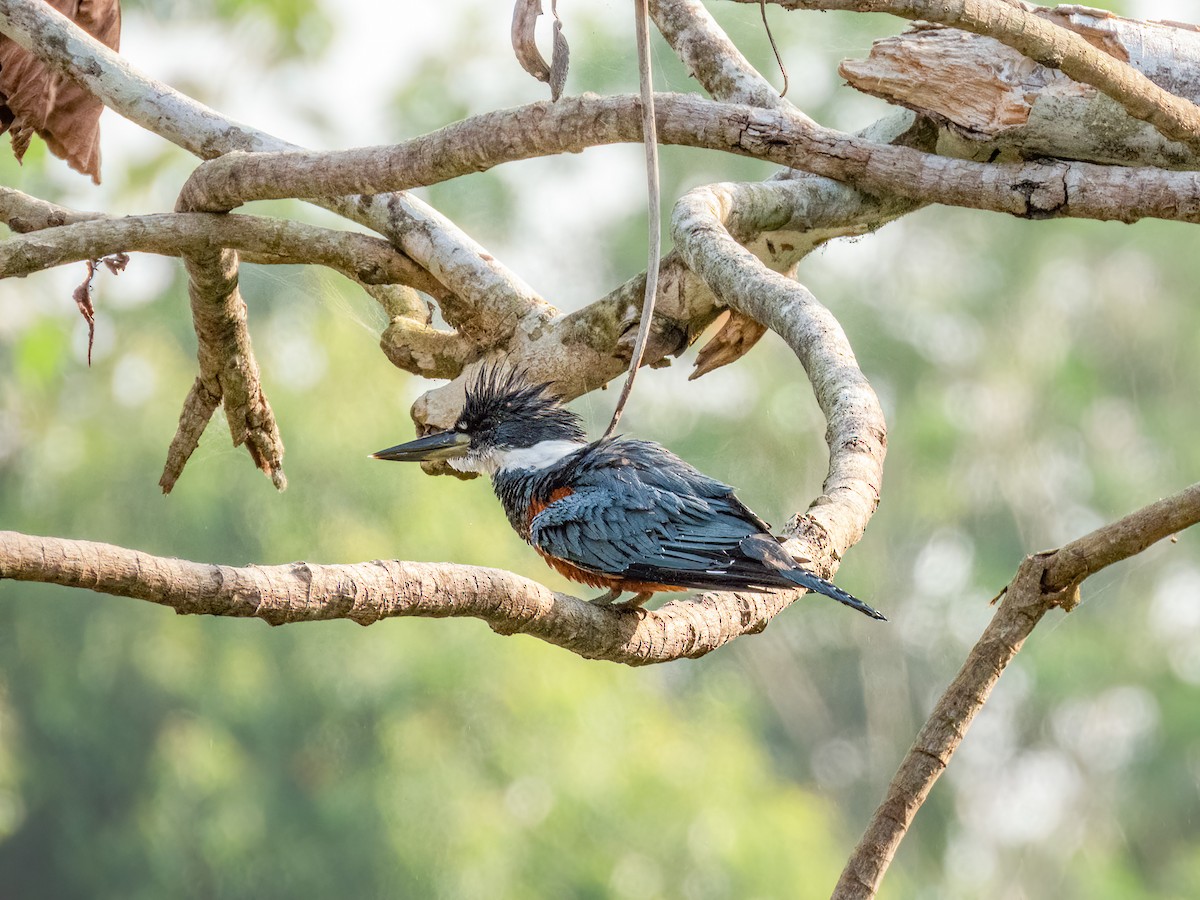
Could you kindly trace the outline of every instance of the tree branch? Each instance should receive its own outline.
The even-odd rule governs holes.
[[[428,310],[408,285],[438,298],[449,293],[432,276],[383,239],[364,234],[327,229],[296,222],[231,214],[178,213],[116,218],[99,213],[73,210],[43,201],[13,189],[0,187],[0,219],[19,232],[41,232],[0,242],[0,277],[23,276],[55,265],[101,257],[120,252],[149,252],[172,256],[224,247],[236,250],[245,261],[258,264],[320,264],[336,270],[359,283],[383,307],[390,321],[381,336],[381,348],[395,366],[428,378],[454,378],[476,354],[475,346],[454,332],[431,328]],[[196,408],[180,417],[190,422],[207,421],[204,402],[192,394],[184,405]],[[167,456],[171,460],[198,441],[200,434],[181,434]],[[182,463],[172,461],[167,468],[177,468]]]
[[[707,148],[769,161],[851,183],[868,192],[893,194],[913,200],[997,211],[1028,218],[1074,217],[1131,222],[1146,217],[1199,222],[1196,174],[1150,168],[1132,169],[1065,161],[992,164],[942,157],[901,146],[884,144],[817,126],[799,126],[784,113],[709,101],[689,95],[661,94],[656,99],[660,140],[664,143]],[[581,151],[591,146],[640,140],[638,103],[633,95],[602,97],[586,95],[478,115],[396,146],[326,152],[294,151],[226,156],[198,167],[182,192],[190,205],[208,210],[231,208],[244,202],[350,191],[395,191],[435,183],[516,160]]]
[[[214,398],[222,403],[234,446],[245,445],[257,467],[270,477],[278,491],[287,487],[282,465],[284,449],[274,414],[262,388],[259,369],[246,324],[247,310],[239,289],[237,252],[219,249],[186,253],[183,258],[188,272],[188,292],[198,344],[197,354],[199,373],[183,409],[159,484],[165,494],[171,491],[215,408]],[[204,398],[203,402],[195,402],[198,395]]]
[[[786,110],[803,122],[811,124],[811,120],[783,98],[748,61],[699,0],[653,0],[650,8],[655,24],[693,77],[697,79],[713,99],[765,108]],[[766,332],[765,327],[737,310],[731,310],[716,333],[698,353],[689,380],[696,379],[718,368],[735,362],[751,350]]]
[[[795,517],[788,525],[789,532],[805,532],[808,539],[837,559],[861,537],[879,502],[886,445],[886,425],[878,400],[859,367],[846,336],[832,314],[802,285],[765,267],[735,241],[726,226],[735,210],[774,200],[770,186],[761,185],[711,185],[693,190],[677,203],[671,220],[675,244],[689,268],[703,278],[720,302],[756,320],[782,336],[802,363],[828,423],[826,438],[830,448],[830,465],[821,496],[812,503],[808,515]]]
[[[51,267],[126,252],[144,252],[173,256],[224,248],[238,250],[248,262],[264,264],[314,264],[326,266],[364,284],[407,284],[423,290],[436,284],[429,274],[381,238],[355,232],[338,231],[297,222],[242,215],[221,215],[205,213],[170,213],[116,218],[98,214],[84,214],[75,222],[56,226],[48,221],[37,230],[30,228],[31,220],[18,214],[16,222],[0,209],[0,219],[26,233],[0,242],[0,277],[25,276]],[[0,198],[12,190],[0,188]]]
[[[887,195],[874,197],[825,178],[807,177],[760,184],[754,202],[733,210],[728,225],[735,239],[773,270],[786,271],[815,247],[838,236],[861,234],[913,208],[909,201]],[[630,341],[640,304],[645,275],[639,275],[584,309],[556,318],[534,333],[518,332],[505,349],[506,358],[528,370],[538,380],[551,381],[568,399],[593,390],[620,374],[628,364]],[[660,263],[660,289],[646,362],[652,364],[689,346],[724,308],[701,279],[688,269],[675,250]],[[413,417],[422,427],[445,428],[451,426],[462,405],[464,378],[425,393],[413,407]],[[877,134],[886,138],[902,132],[912,116],[905,114],[882,125]],[[735,205],[751,194],[734,193]]]
[[[234,122],[169,87],[142,74],[39,0],[3,0],[0,4],[0,31],[56,68],[72,76],[119,114],[205,159],[232,151],[277,150],[293,146],[261,131]],[[461,333],[487,347],[519,327],[536,328],[555,312],[529,287],[443,217],[415,198],[388,193],[377,196],[318,200],[332,210],[375,229],[432,274],[450,291],[439,296],[448,322],[462,325]]]
[[[1057,605],[1069,611],[1078,603],[1078,583],[1100,569],[1141,552],[1155,542],[1200,522],[1200,483],[1101,528],[1057,550],[1030,556],[1021,564],[996,613],[958,673],[936,705],[902,763],[845,868],[834,891],[832,900],[867,900],[874,897],[896,851],[916,815],[1004,671],[1043,616]]]
[[[497,634],[527,634],[582,656],[635,666],[702,656],[742,634],[761,632],[772,616],[798,596],[797,592],[703,595],[692,600],[672,601],[653,611],[602,607],[547,589],[532,581],[501,570],[452,564],[382,561],[343,565],[319,565],[301,562],[278,566],[229,567],[154,556],[113,545],[0,531],[0,578],[49,583],[142,600],[173,608],[177,613],[259,618],[273,625],[346,618],[364,625],[395,617],[472,617],[484,620]]]
[[[689,71],[714,99],[770,109],[787,110],[798,121],[815,124],[789,101],[783,98],[749,62],[725,33],[700,0],[652,0],[650,8],[655,24]]]
[[[1200,168],[1200,156],[1182,144],[1166,139],[1148,124],[1132,119],[1122,107],[1090,86],[1074,81],[1058,70],[1030,64],[1019,52],[990,38],[951,28],[919,27],[900,35],[875,41],[866,60],[844,60],[837,71],[858,90],[934,117],[948,126],[938,152],[954,156],[999,150],[1019,153],[1025,157],[1048,156],[1097,162],[1184,169]],[[1075,6],[1062,13],[1068,25],[1171,89],[1192,98],[1200,96],[1200,31],[1166,23],[1130,20]]]
[[[1194,151],[1200,151],[1200,107],[1162,88],[1129,65],[1089,43],[1084,37],[1069,30],[1069,20],[1058,13],[1059,25],[1049,19],[1056,13],[1043,7],[1000,0],[770,0],[788,9],[831,10],[884,13],[950,26],[994,38],[1044,66],[1059,69],[1078,82],[1092,85],[1117,102],[1134,118],[1148,122],[1165,137],[1188,145]],[[735,0],[744,3],[757,3],[761,0]]]

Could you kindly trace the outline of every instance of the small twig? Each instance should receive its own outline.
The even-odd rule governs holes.
[[[603,436],[607,438],[614,433],[630,393],[644,354],[653,316],[658,284],[658,266],[661,253],[661,206],[656,121],[649,42],[649,13],[646,0],[635,0],[635,10],[640,89],[641,119],[646,161],[648,205],[648,236],[647,271],[643,304],[637,337],[630,362],[628,374],[617,401],[611,421]]]
[[[783,85],[779,93],[780,98],[786,97],[789,86],[789,77],[771,28],[767,15],[766,0],[760,0],[759,4],[762,22],[777,64],[780,70],[783,81]]]

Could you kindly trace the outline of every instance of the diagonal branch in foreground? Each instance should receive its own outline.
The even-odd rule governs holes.
[[[527,634],[585,657],[636,666],[702,656],[742,634],[760,632],[794,594],[718,594],[668,603],[654,611],[600,607],[568,595],[555,593],[532,581],[502,570],[454,564],[386,561],[324,566],[300,561],[286,565],[233,567],[160,557],[113,545],[0,531],[0,579],[58,584],[147,601],[174,609],[178,613],[262,619],[272,625],[342,619],[366,625],[391,617],[479,618],[500,635]]]
[[[1069,611],[1077,605],[1079,583],[1103,568],[1137,554],[1154,543],[1200,522],[1200,483],[1148,506],[1058,549],[1030,556],[1021,564],[996,613],[949,687],[939,700],[902,763],[845,868],[834,891],[832,900],[867,900],[874,897],[898,847],[916,815],[1004,671],[1043,616],[1057,605]]]

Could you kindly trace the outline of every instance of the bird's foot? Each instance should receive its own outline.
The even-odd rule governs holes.
[[[639,592],[628,600],[613,605],[623,608],[630,609],[639,609],[653,596],[653,592]]]
[[[592,604],[600,606],[610,606],[624,593],[620,590],[613,588],[607,591],[603,594],[591,600]]]

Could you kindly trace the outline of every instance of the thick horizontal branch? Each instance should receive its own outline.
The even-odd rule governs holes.
[[[895,853],[917,813],[1006,668],[1043,616],[1056,605],[1070,611],[1077,602],[1079,582],[1110,564],[1136,555],[1152,544],[1200,522],[1200,483],[1096,530],[1058,550],[1028,557],[1020,566],[997,611],[960,670],[935,707],[900,766],[887,791],[844,870],[833,894],[833,900],[867,900],[874,897]]]
[[[474,617],[501,634],[527,634],[585,657],[634,666],[702,656],[742,634],[760,632],[775,612],[800,595],[793,593],[731,595],[703,595],[691,600],[672,601],[653,611],[598,606],[567,595],[554,593],[532,581],[500,570],[451,564],[383,561],[343,565],[322,565],[300,562],[285,565],[233,567],[160,557],[112,545],[0,531],[0,579],[50,583],[143,600],[172,608],[178,613],[258,618],[274,625],[345,618],[364,625],[395,617]]]
[[[657,95],[659,139],[664,143],[706,148],[762,159],[850,183],[869,192],[894,194],[911,200],[998,211],[1029,218],[1076,217],[1132,222],[1145,217],[1200,222],[1200,175],[1149,168],[1132,169],[1063,161],[992,164],[941,157],[905,147],[878,143],[817,126],[801,126],[785,113],[705,100],[691,95]],[[274,154],[231,154],[198,167],[182,194],[196,208],[219,211],[251,200],[309,196],[322,193],[392,191],[430,184],[516,160],[580,151],[595,145],[640,141],[640,115],[636,96],[583,96],[479,115],[396,146],[330,152],[290,151]]]
[[[1123,106],[1132,117],[1148,122],[1166,137],[1200,151],[1200,106],[1159,87],[1148,77],[1069,29],[1070,19],[1049,9],[1010,0],[769,0],[790,9],[888,13],[908,19],[928,21],[991,37],[1046,66],[1059,69],[1075,80],[1093,86]],[[746,3],[757,3],[761,0],[737,0]]]

